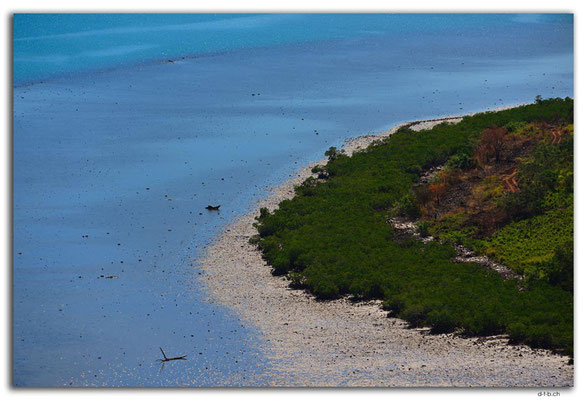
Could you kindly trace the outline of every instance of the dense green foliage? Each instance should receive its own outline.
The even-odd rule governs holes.
[[[506,196],[506,206],[511,215],[517,219],[531,217],[550,209],[572,206],[573,202],[573,140],[571,139],[555,145],[540,144],[534,151],[531,159],[522,163],[518,176],[519,176],[521,192]]]
[[[464,119],[458,124],[441,124],[429,130],[416,133],[407,129],[401,129],[378,144],[350,157],[333,149],[328,151],[329,163],[316,171],[323,179],[310,178],[296,189],[296,196],[291,200],[283,201],[274,213],[263,209],[256,225],[259,233],[255,239],[276,274],[287,274],[295,287],[304,287],[323,300],[349,294],[357,298],[381,298],[390,313],[406,320],[414,326],[431,326],[434,332],[448,332],[456,330],[472,335],[484,335],[508,332],[514,342],[524,342],[533,346],[558,349],[570,354],[572,350],[573,294],[543,281],[534,281],[520,292],[518,281],[502,279],[494,273],[473,264],[455,264],[449,260],[455,255],[452,246],[435,242],[424,244],[414,240],[395,241],[393,229],[385,222],[390,210],[417,213],[415,206],[417,194],[411,189],[424,169],[450,160],[456,166],[468,166],[476,138],[487,127],[536,121],[560,121],[572,124],[573,100],[553,99],[505,111],[478,114]],[[568,259],[568,254],[562,250],[557,253],[561,260]],[[564,279],[566,272],[560,271],[560,279]],[[501,243],[496,235],[494,246]]]

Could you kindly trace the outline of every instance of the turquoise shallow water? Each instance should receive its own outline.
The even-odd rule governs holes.
[[[347,137],[375,132],[402,121],[484,110],[501,105],[531,101],[536,96],[573,96],[572,16],[562,15],[110,15],[16,15],[14,23],[14,367],[14,383],[19,386],[100,385],[147,386],[270,385],[273,374],[270,362],[258,350],[260,334],[228,310],[211,301],[197,279],[200,272],[194,261],[224,225],[250,208],[253,201],[309,160],[317,159],[331,145],[338,145]],[[159,345],[170,355],[188,354],[188,360],[158,369]],[[205,205],[222,204],[220,213],[206,212]]]

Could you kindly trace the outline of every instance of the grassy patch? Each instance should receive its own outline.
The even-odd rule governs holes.
[[[565,243],[573,241],[573,207],[551,210],[542,215],[514,222],[501,229],[489,238],[477,242],[476,248],[485,253],[489,252],[496,259],[512,268],[517,272],[523,274],[538,274],[540,278],[548,275],[548,270],[541,271],[539,267],[549,267],[548,263],[554,257],[556,249],[562,247]]]

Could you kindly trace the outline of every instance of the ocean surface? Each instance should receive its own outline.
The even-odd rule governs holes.
[[[16,386],[178,386],[267,385],[273,382],[272,362],[257,350],[263,337],[231,311],[213,302],[198,279],[197,259],[226,224],[249,210],[260,196],[309,161],[319,159],[330,145],[339,146],[345,138],[378,132],[404,121],[481,111],[504,105],[533,101],[534,97],[573,96],[573,15],[520,14],[320,15],[287,14],[267,15],[81,14],[61,15],[14,15],[13,162],[14,168],[13,381]],[[169,357],[187,354],[187,360],[158,364],[161,346]],[[221,205],[219,213],[206,211],[207,204]]]

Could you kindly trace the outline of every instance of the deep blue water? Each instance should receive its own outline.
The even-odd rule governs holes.
[[[338,145],[347,137],[375,132],[402,121],[484,110],[501,105],[532,101],[536,96],[573,96],[573,20],[568,15],[148,15],[15,15],[14,28],[14,383],[19,386],[92,385],[264,385],[271,381],[271,365],[258,350],[259,333],[228,310],[210,301],[197,279],[199,271],[195,259],[226,223],[250,208],[254,200],[306,162],[316,159],[331,145]],[[189,360],[158,369],[159,345],[170,355],[187,354]],[[221,213],[207,213],[206,204],[222,204]]]
[[[533,43],[527,48],[515,45],[511,50],[523,55],[564,45],[567,50],[572,38],[572,15],[549,14],[355,14],[94,14],[16,14],[14,18],[14,79],[17,84],[39,81],[47,78],[179,57],[221,53],[238,49],[365,37],[397,36],[402,41],[407,34],[412,38],[418,35],[449,31],[463,41],[472,31],[489,37],[503,28],[507,35],[514,26],[542,25],[554,30],[553,37],[546,37],[538,49]],[[515,43],[516,37],[511,35],[510,40]],[[487,46],[491,41],[482,44]]]

